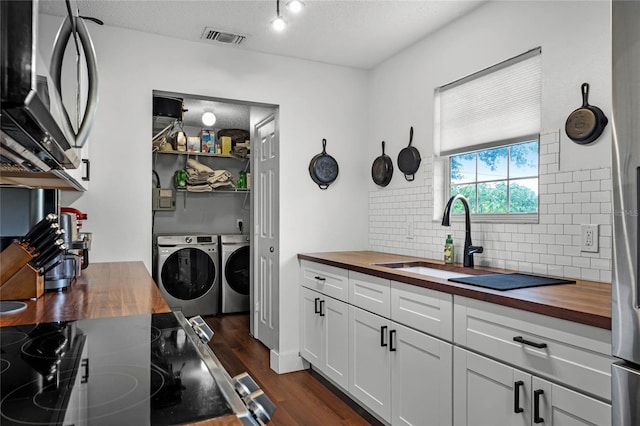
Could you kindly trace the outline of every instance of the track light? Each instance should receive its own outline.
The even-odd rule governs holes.
[[[305,6],[304,2],[300,0],[291,0],[286,3],[286,7],[293,13],[299,13]]]
[[[270,23],[270,24],[274,30],[278,31],[282,31],[286,28],[287,24],[287,22],[280,16],[279,5],[279,0],[276,0],[277,4],[276,8],[277,16]]]

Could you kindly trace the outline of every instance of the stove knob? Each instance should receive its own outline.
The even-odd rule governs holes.
[[[189,244],[192,243],[193,239],[192,241],[192,237],[188,236],[189,237],[185,237],[185,242]]]
[[[272,417],[276,407],[275,406],[262,390],[258,390],[243,398],[247,407],[254,417],[264,424],[269,423]]]

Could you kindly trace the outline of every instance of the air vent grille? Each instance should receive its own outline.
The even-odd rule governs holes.
[[[227,44],[234,44],[239,45],[243,43],[246,37],[242,35],[225,32],[214,29],[210,27],[205,27],[201,39],[214,41]]]

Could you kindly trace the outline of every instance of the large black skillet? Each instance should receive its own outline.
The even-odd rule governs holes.
[[[382,154],[375,159],[373,163],[371,172],[373,181],[378,185],[384,187],[388,185],[391,180],[393,173],[393,166],[391,158],[384,153],[385,147],[385,143],[386,142],[382,141]]]
[[[398,167],[403,173],[407,181],[413,181],[415,177],[415,174],[419,167],[421,162],[420,152],[412,145],[413,135],[413,128],[411,125],[410,132],[410,138],[408,146],[402,149],[398,155],[397,162]]]
[[[337,161],[330,155],[326,153],[326,139],[322,139],[322,143],[323,149],[321,153],[314,156],[309,165],[309,172],[312,179],[319,187],[319,188],[324,190],[328,188],[330,184],[334,182],[338,175],[339,170]]]
[[[583,103],[581,107],[573,111],[568,118],[565,125],[565,130],[568,137],[578,144],[588,144],[596,140],[602,133],[608,122],[608,119],[600,108],[588,104],[589,87],[589,83],[583,83],[581,88]]]

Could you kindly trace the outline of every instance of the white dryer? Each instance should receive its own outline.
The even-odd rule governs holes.
[[[248,312],[250,305],[250,239],[248,235],[238,234],[220,236],[222,277],[221,278],[221,313]]]
[[[186,317],[198,315],[214,315],[219,313],[219,297],[220,293],[219,278],[220,273],[219,260],[218,235],[157,235],[156,239],[157,255],[157,270],[156,279],[161,293],[172,310],[181,310]]]

